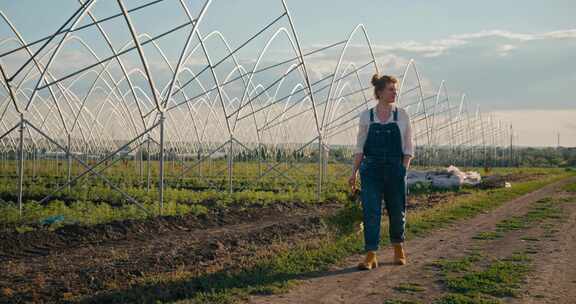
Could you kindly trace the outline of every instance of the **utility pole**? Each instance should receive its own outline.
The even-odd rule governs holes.
[[[513,165],[513,127],[511,123],[510,125],[510,144],[509,151],[510,155],[509,156],[509,167],[512,167]]]

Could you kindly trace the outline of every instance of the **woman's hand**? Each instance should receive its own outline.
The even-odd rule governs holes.
[[[355,172],[349,177],[348,181],[350,188],[351,186],[351,190],[353,193],[356,189],[356,185],[357,173]]]
[[[356,184],[357,174],[360,166],[363,159],[363,153],[359,152],[361,153],[356,153],[354,157],[353,167],[352,174],[349,179],[348,181],[351,188],[352,193],[356,190]]]
[[[403,164],[406,170],[408,170],[408,168],[409,168],[412,157],[409,155],[405,155],[403,158]]]

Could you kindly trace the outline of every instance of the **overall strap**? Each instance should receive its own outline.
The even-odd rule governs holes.
[[[398,110],[396,107],[393,114],[394,116],[394,120],[395,122],[398,121]]]
[[[374,122],[374,117],[373,108],[370,108],[370,121],[371,123]]]

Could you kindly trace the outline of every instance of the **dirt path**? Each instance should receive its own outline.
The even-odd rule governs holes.
[[[430,270],[430,263],[442,259],[458,258],[471,249],[482,250],[487,254],[496,257],[506,256],[526,246],[527,241],[521,238],[527,235],[542,235],[543,229],[535,226],[527,230],[513,231],[496,240],[487,241],[473,239],[479,233],[494,230],[497,224],[506,219],[526,213],[534,202],[544,198],[558,196],[559,190],[565,184],[576,181],[576,178],[571,178],[547,186],[502,205],[493,211],[430,233],[427,237],[411,240],[406,244],[409,263],[403,267],[390,264],[392,252],[390,247],[382,248],[378,253],[381,266],[371,271],[356,271],[356,265],[363,257],[359,255],[351,256],[341,264],[313,278],[305,280],[287,294],[264,296],[253,296],[247,301],[252,304],[267,303],[333,303],[383,303],[387,300],[407,300],[414,301],[404,303],[429,303],[447,291],[438,281],[438,274]],[[576,208],[573,204],[563,210],[570,215],[553,230],[557,236],[545,238],[532,247],[537,253],[533,259],[536,269],[526,283],[526,291],[518,303],[557,303],[575,303],[570,301],[576,298],[576,268],[573,264],[576,253]],[[417,284],[420,290],[412,294],[398,291],[398,286],[403,283]],[[576,200],[576,195],[572,194],[568,199]]]
[[[526,304],[533,303],[576,303],[576,204],[569,204],[564,209],[567,219],[562,222],[560,226],[554,229],[556,233],[545,242],[541,242],[538,254],[533,258],[535,266],[532,274],[528,277],[526,285],[521,292],[522,297],[513,302]],[[571,196],[572,202],[576,202],[576,193]]]

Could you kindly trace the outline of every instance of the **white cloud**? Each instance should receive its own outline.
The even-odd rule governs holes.
[[[379,51],[386,51],[390,52],[397,51],[403,51],[407,52],[420,53],[426,57],[435,57],[441,55],[449,49],[467,44],[467,41],[459,39],[448,38],[448,39],[433,40],[429,43],[423,43],[411,40],[398,43],[391,45],[377,45],[373,47]]]
[[[468,45],[473,40],[491,38],[501,38],[519,42],[525,42],[539,40],[546,40],[569,39],[576,38],[576,29],[570,29],[538,33],[519,33],[499,29],[495,30],[483,30],[479,32],[459,34],[451,35],[444,39],[433,40],[429,42],[419,42],[411,40],[401,42],[389,45],[375,45],[374,48],[381,51],[398,52],[406,52],[417,53],[424,57],[435,57],[443,55],[452,49]],[[506,44],[497,48],[497,55],[502,56],[506,56],[512,50],[519,47],[511,44]]]
[[[386,54],[380,54],[376,53],[375,56],[379,65],[380,69],[391,70],[395,72],[403,73],[404,68],[406,67],[409,62],[409,59],[395,54],[390,53]]]
[[[531,34],[515,33],[503,30],[484,30],[474,33],[469,33],[453,35],[451,36],[455,39],[462,39],[466,40],[495,37],[504,38],[512,40],[526,41],[535,40],[537,35]]]
[[[323,78],[328,75],[333,73],[334,71],[335,62],[330,60],[320,59],[318,60],[310,60],[306,61],[307,69],[308,73],[313,74],[312,79],[317,80]]]
[[[562,30],[546,32],[542,33],[516,33],[508,31],[502,30],[485,30],[475,33],[469,33],[454,35],[450,36],[455,39],[462,39],[466,40],[482,38],[487,38],[494,37],[505,38],[510,40],[525,41],[539,40],[550,39],[559,39],[576,38],[576,29],[565,29],[567,30]]]
[[[498,56],[503,56],[501,57],[508,56],[510,52],[518,48],[517,47],[517,46],[509,44],[505,44],[503,45],[499,45],[496,50]]]
[[[571,30],[566,30],[554,31],[546,33],[541,35],[541,37],[545,38],[558,39],[563,39],[576,38],[576,29],[569,29]]]

